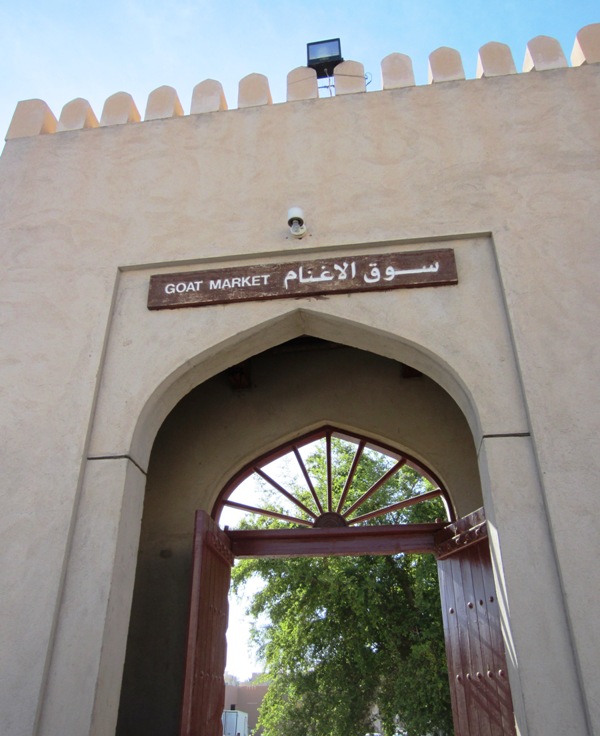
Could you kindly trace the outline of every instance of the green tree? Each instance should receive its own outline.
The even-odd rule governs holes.
[[[242,560],[233,570],[233,589],[238,592],[249,578],[258,575],[265,585],[251,600],[248,613],[267,622],[253,627],[252,638],[264,657],[269,689],[261,707],[259,724],[265,736],[361,736],[373,730],[374,713],[377,708],[386,736],[405,730],[410,736],[453,733],[436,568],[433,556],[380,556]],[[361,515],[431,488],[417,472],[406,466],[360,508]],[[357,500],[391,465],[387,457],[367,451],[360,463],[347,503]],[[437,499],[370,520],[372,524],[432,521],[444,514],[441,502]],[[355,446],[334,439],[332,459],[337,471],[334,477],[334,494],[339,495],[352,461]],[[323,497],[326,486],[326,467],[323,451],[317,451],[306,460],[318,494]],[[278,520],[261,518],[259,525],[269,529],[283,525]],[[310,493],[296,487],[296,494],[309,505]],[[277,508],[276,499],[264,490],[271,507]]]

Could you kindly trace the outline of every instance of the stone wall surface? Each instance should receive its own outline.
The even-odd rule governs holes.
[[[463,410],[480,456],[483,497],[495,529],[514,649],[512,683],[520,733],[545,733],[564,721],[572,734],[599,733],[598,672],[600,645],[593,620],[599,549],[594,525],[597,466],[598,283],[594,265],[600,233],[596,214],[600,201],[600,65],[585,65],[341,96],[227,110],[183,116],[169,91],[177,116],[137,122],[127,107],[128,123],[96,126],[82,106],[79,114],[88,127],[52,133],[46,113],[40,119],[45,135],[9,136],[0,163],[3,355],[0,359],[0,415],[2,423],[2,538],[6,541],[0,580],[4,596],[1,630],[0,731],[7,734],[110,733],[116,720],[119,668],[124,652],[139,527],[140,478],[147,470],[152,442],[165,417],[188,391],[235,363],[304,332],[414,365],[440,384]],[[459,286],[150,312],[145,308],[149,274],[322,257],[333,254],[374,254],[445,246],[456,250]],[[537,605],[543,624],[533,630],[526,621],[527,579],[509,548],[512,542],[535,562]],[[108,535],[97,540],[98,567],[81,565],[91,516]],[[309,233],[299,242],[290,237],[285,214],[291,205],[303,208]],[[72,582],[89,574],[107,582],[95,603]],[[507,486],[499,481],[514,456],[523,473]],[[89,635],[76,651],[68,643],[83,621]],[[558,655],[563,669],[545,682],[534,674],[554,668]],[[103,506],[99,464],[112,481]],[[526,541],[528,512],[532,521],[531,550]],[[522,521],[513,527],[507,507]]]

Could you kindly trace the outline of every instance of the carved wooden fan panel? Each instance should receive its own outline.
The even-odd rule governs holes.
[[[405,511],[418,504],[435,508],[438,517],[452,518],[451,506],[446,493],[432,474],[414,460],[392,448],[354,434],[326,427],[278,448],[244,467],[224,489],[215,506],[212,516],[223,524],[233,525],[232,519],[246,518],[245,526],[265,527],[264,518],[276,519],[280,527],[341,527],[371,524],[402,524],[414,519],[414,509],[409,518]]]

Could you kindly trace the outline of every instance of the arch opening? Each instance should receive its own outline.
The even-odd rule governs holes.
[[[232,545],[244,558],[232,570],[235,590],[245,582],[262,590],[252,603],[264,616],[255,634],[262,638],[262,663],[251,672],[267,672],[270,683],[261,694],[272,730],[290,730],[276,719],[286,717],[279,706],[293,690],[296,704],[296,730],[326,729],[332,708],[337,713],[338,728],[347,716],[354,730],[363,723],[363,733],[382,730],[382,718],[389,720],[394,706],[402,710],[404,688],[399,681],[419,690],[421,700],[431,704],[419,714],[409,705],[404,717],[436,724],[446,733],[452,721],[441,620],[437,572],[433,555],[395,555],[387,532],[396,530],[395,544],[401,543],[400,534],[409,531],[403,542],[408,549],[414,542],[417,528],[422,540],[443,528],[451,513],[443,490],[431,472],[396,449],[357,434],[326,425],[266,453],[242,469],[226,485],[211,512],[222,528],[242,529],[242,535],[231,532]],[[245,668],[247,672],[235,685],[228,679],[224,703],[242,702],[241,710],[249,710],[250,726],[256,727],[261,704],[256,705],[255,686],[247,684],[248,662],[239,650],[240,628],[249,627],[248,619],[239,616],[240,600],[231,600],[229,610],[234,603],[233,640],[228,637],[226,674],[237,677]],[[340,681],[334,695],[325,684],[342,661],[349,688],[359,688],[363,710]],[[302,620],[301,628],[315,636],[291,637],[284,647],[279,636],[270,637],[267,631],[294,630]],[[301,558],[280,559],[272,554],[286,545]],[[386,535],[349,538],[353,528]],[[254,543],[246,556],[241,536],[249,531]],[[326,534],[322,547],[307,538],[314,532]],[[300,697],[301,692],[320,688],[322,697]],[[307,579],[312,580],[310,597],[301,594]],[[366,672],[378,672],[380,681],[374,690],[374,680]],[[339,613],[343,608],[346,626],[339,628]],[[362,647],[360,631],[370,632]],[[293,659],[298,666],[288,669],[285,664]],[[335,547],[343,547],[347,554],[337,554]],[[362,603],[368,590],[368,610]],[[415,626],[424,631],[415,637]],[[308,546],[316,556],[304,553]],[[323,660],[317,652],[329,652]],[[388,619],[381,625],[383,610]]]
[[[232,369],[224,370],[191,390],[167,416],[156,437],[149,466],[117,734],[123,736],[145,723],[152,729],[175,734],[180,715],[190,583],[193,519],[196,509],[212,510],[229,478],[240,474],[252,459],[324,427],[335,427],[343,436],[364,437],[422,468],[448,498],[451,516],[461,516],[483,505],[473,436],[462,411],[444,389],[425,374],[404,369],[398,361],[337,343],[315,338],[295,340],[253,355],[247,368],[249,379],[245,385],[232,382]]]

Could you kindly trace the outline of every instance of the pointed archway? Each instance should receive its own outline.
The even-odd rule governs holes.
[[[180,718],[191,571],[191,544],[194,509],[212,510],[219,501],[219,494],[229,481],[271,450],[323,429],[323,422],[348,437],[366,436],[371,444],[386,448],[393,465],[400,457],[428,472],[432,490],[442,489],[448,501],[449,515],[441,514],[448,521],[482,505],[476,453],[469,425],[455,402],[435,381],[393,360],[327,341],[302,338],[253,356],[249,366],[249,388],[242,388],[236,380],[240,370],[228,370],[199,385],[183,398],[164,422],[153,449],[148,476],[119,715],[118,736],[145,726],[173,733]],[[371,512],[376,493],[347,518]],[[369,527],[355,524],[342,531],[370,534]],[[327,534],[328,528],[305,528],[295,533]],[[413,541],[423,552],[423,539]],[[331,502],[337,510],[338,499]],[[382,550],[387,554],[398,550]]]

